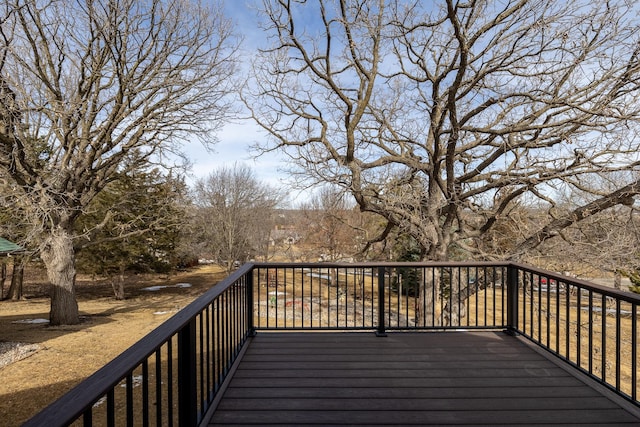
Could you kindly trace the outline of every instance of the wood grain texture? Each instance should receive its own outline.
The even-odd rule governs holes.
[[[593,425],[640,424],[639,418],[568,370],[562,368],[518,339],[499,332],[454,332],[450,333],[391,333],[382,339],[370,333],[260,333],[252,340],[209,425],[526,425]]]

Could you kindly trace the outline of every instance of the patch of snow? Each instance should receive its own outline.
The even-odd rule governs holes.
[[[133,388],[137,387],[141,385],[144,377],[141,375],[136,375],[132,376],[132,384]],[[120,383],[120,387],[124,388],[128,387],[127,386],[126,380],[124,380]]]
[[[33,344],[14,342],[0,342],[0,368],[30,356],[36,352],[39,348],[38,344]]]
[[[154,286],[142,288],[141,290],[154,292],[168,287],[169,286],[165,286],[159,285],[161,286]]]
[[[188,288],[192,287],[192,284],[188,283],[179,283],[175,285],[160,285],[141,288],[142,289],[140,290],[153,292],[158,291],[162,289],[169,288]]]
[[[38,319],[27,319],[14,321],[11,323],[18,324],[42,324],[49,323],[49,319],[36,318]]]
[[[307,276],[324,279],[330,280],[330,276],[326,274],[314,273],[307,273]]]
[[[101,398],[95,403],[94,402],[93,408],[96,408],[100,406],[105,402],[106,402],[106,396]]]
[[[167,311],[158,311],[153,313],[155,315],[162,315],[170,313]]]

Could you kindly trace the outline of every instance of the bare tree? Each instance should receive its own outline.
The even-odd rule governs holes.
[[[144,164],[166,162],[168,153],[179,153],[179,141],[190,135],[209,137],[228,112],[235,42],[219,5],[203,5],[186,0],[114,0],[110,1],[64,0],[53,1],[11,0],[2,5],[4,15],[0,24],[0,95],[3,99],[0,115],[0,167],[14,181],[17,194],[30,209],[30,218],[39,228],[42,238],[40,253],[52,285],[50,324],[73,324],[79,321],[75,292],[74,223],[83,210],[105,186],[128,168],[141,169]]]
[[[628,202],[596,213],[558,232],[556,236],[546,241],[538,247],[539,255],[548,266],[561,271],[568,270],[587,277],[593,277],[602,273],[614,275],[614,283],[617,288],[621,288],[621,280],[623,273],[635,270],[639,264],[638,246],[640,242],[640,225],[637,208]],[[558,203],[553,212],[556,217],[565,217],[570,206],[576,203],[570,203],[571,199],[583,199],[589,196],[580,191],[565,195],[567,200],[562,204]],[[618,173],[612,181],[601,181],[591,185],[602,189],[615,187],[616,182],[630,180]]]
[[[511,256],[517,257],[569,226],[616,205],[629,204],[640,191],[638,177],[618,182],[614,190],[588,187],[594,175],[603,177],[618,171],[639,168],[638,116],[640,28],[634,6],[624,1],[593,2],[573,1],[438,1],[330,1],[300,2],[276,0],[264,2],[265,29],[275,43],[264,50],[254,64],[253,79],[242,94],[254,118],[272,137],[261,149],[287,152],[297,172],[313,182],[329,182],[349,190],[362,210],[376,213],[386,220],[385,235],[397,227],[417,240],[426,259],[447,259],[452,246],[480,255],[477,240],[508,216],[517,202],[553,211],[556,196],[576,187],[589,195],[560,217],[549,215],[515,245]],[[305,16],[319,16],[314,24]]]
[[[317,259],[319,255],[323,261],[337,261],[350,259],[362,251],[362,247],[365,242],[365,231],[362,226],[363,220],[360,212],[354,211],[353,202],[347,199],[346,194],[338,188],[324,186],[310,200],[299,207],[302,213],[300,228],[303,232],[303,244],[311,253],[306,256],[310,259]]]
[[[225,267],[228,272],[232,270],[235,262],[244,262],[265,252],[268,244],[270,232],[273,227],[275,208],[284,198],[279,191],[257,180],[249,166],[234,164],[234,167],[222,167],[196,182],[194,190],[194,202],[199,209],[198,228],[203,249],[212,255],[218,264]]]

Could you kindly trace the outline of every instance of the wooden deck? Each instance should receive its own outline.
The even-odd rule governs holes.
[[[526,425],[640,425],[640,411],[561,362],[550,359],[520,339],[500,332],[394,333],[378,338],[372,333],[259,333],[249,345],[210,421],[210,425]]]

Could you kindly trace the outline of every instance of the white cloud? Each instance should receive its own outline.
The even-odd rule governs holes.
[[[226,124],[217,135],[219,142],[209,149],[205,148],[200,142],[194,141],[187,144],[184,151],[191,160],[193,165],[192,170],[193,180],[206,176],[213,171],[223,166],[228,166],[237,163],[245,163],[253,169],[259,179],[268,182],[274,182],[284,175],[278,172],[278,168],[281,162],[279,156],[274,153],[261,156],[256,158],[257,153],[253,152],[250,147],[261,138],[258,127],[252,122],[247,120],[240,123],[234,123]]]
[[[289,196],[289,203],[293,204],[306,200],[305,192],[301,192],[291,189],[291,177],[283,171],[286,161],[283,155],[275,152],[258,155],[252,148],[257,142],[263,142],[266,136],[256,123],[247,119],[228,123],[216,134],[219,142],[209,149],[205,148],[201,143],[195,140],[184,145],[184,152],[192,163],[191,173],[187,178],[188,184],[193,184],[197,179],[205,177],[213,171],[223,166],[229,166],[235,163],[243,163],[250,167],[261,182],[280,188],[284,188]],[[257,48],[265,43],[265,36],[259,26],[257,8],[261,4],[255,0],[224,2],[225,13],[234,21],[235,27],[243,38],[243,47],[240,54],[247,56],[241,62],[247,65]]]

